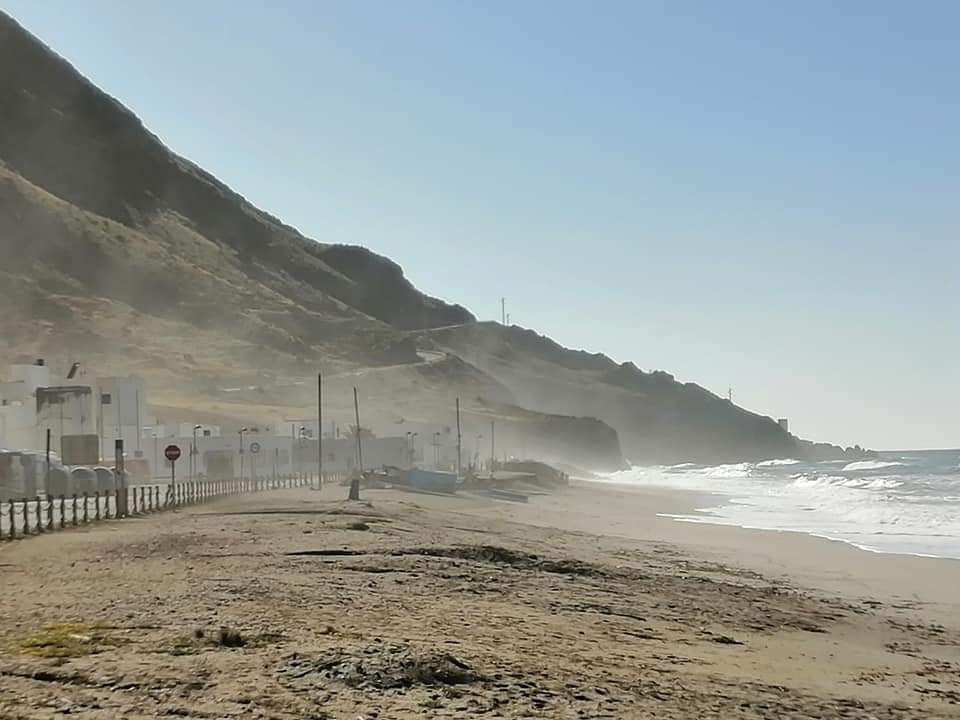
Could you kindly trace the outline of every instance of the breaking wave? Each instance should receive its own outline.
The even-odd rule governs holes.
[[[677,519],[766,529],[799,531],[848,542],[858,547],[876,551],[960,558],[960,451],[928,451],[855,462],[806,463],[793,458],[706,466],[689,463],[665,467],[637,467],[604,477],[604,481],[637,486],[663,486],[700,493],[714,498],[711,506]]]
[[[859,461],[850,463],[843,468],[843,472],[848,472],[867,471],[899,466],[904,466],[905,463],[897,461],[883,461],[870,460],[866,461]]]

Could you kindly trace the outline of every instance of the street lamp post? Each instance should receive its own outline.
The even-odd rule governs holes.
[[[307,428],[304,426],[300,426],[298,432],[298,449],[302,458],[302,449],[304,445],[304,440],[307,436]],[[300,473],[301,478],[305,476],[306,472],[306,467],[305,463],[300,463]]]
[[[239,449],[240,459],[240,480],[242,483],[244,476],[244,446],[243,437],[244,433],[248,431],[248,427],[244,427],[239,430],[239,441],[240,445]]]
[[[198,473],[198,465],[197,460],[199,455],[198,450],[198,430],[200,430],[202,426],[198,424],[193,427],[193,441],[191,449],[191,462],[190,466],[191,470],[191,480],[193,480]]]
[[[416,437],[418,436],[418,432],[413,432],[411,435],[411,464],[412,466],[416,459]]]

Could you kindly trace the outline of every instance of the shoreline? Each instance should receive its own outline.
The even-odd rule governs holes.
[[[777,532],[796,532],[848,544],[860,550],[873,553],[960,560],[960,525],[954,519],[960,507],[949,483],[952,470],[944,477],[942,468],[930,468],[933,478],[948,477],[939,497],[935,494],[914,496],[911,490],[912,476],[848,475],[823,474],[822,469],[802,468],[801,474],[777,475],[766,472],[770,467],[793,466],[798,461],[771,461],[775,465],[743,463],[692,472],[675,472],[676,467],[636,466],[624,473],[584,478],[578,482],[624,490],[651,488],[700,494],[705,500],[687,511],[674,514],[674,520]],[[883,462],[880,466],[907,466],[906,462]]]
[[[756,525],[749,525],[730,522],[722,522],[709,516],[703,517],[662,513],[657,516],[679,522],[685,522],[693,524],[703,524],[775,533],[791,533],[843,544],[864,552],[882,555],[891,555],[951,561],[960,562],[960,558],[946,555],[880,549],[863,545],[841,537],[835,537],[814,531],[788,528],[778,528]],[[708,512],[703,509],[696,509],[692,512]]]
[[[740,567],[832,595],[861,598],[866,597],[915,603],[960,618],[960,559],[868,551],[845,541],[793,530],[776,530],[708,522],[683,522],[670,515],[690,515],[716,494],[654,485],[635,486],[589,481],[579,481],[553,494],[532,496],[526,506],[499,501],[494,508],[477,508],[469,512],[530,525],[636,542],[644,546],[662,544],[673,545],[724,565]]]

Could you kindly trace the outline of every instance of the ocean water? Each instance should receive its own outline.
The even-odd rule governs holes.
[[[688,516],[670,516],[682,521],[736,525],[743,527],[803,532],[850,543],[866,550],[960,559],[960,450],[884,453],[874,461],[833,461],[810,463],[787,458],[761,462],[708,466],[687,463],[673,466],[640,467],[604,476],[603,482],[640,486],[664,486],[710,493],[714,501]]]

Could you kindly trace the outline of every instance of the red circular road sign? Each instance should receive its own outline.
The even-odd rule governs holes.
[[[166,447],[164,451],[164,454],[168,461],[175,462],[181,456],[181,452],[180,448],[176,445],[171,444]]]

